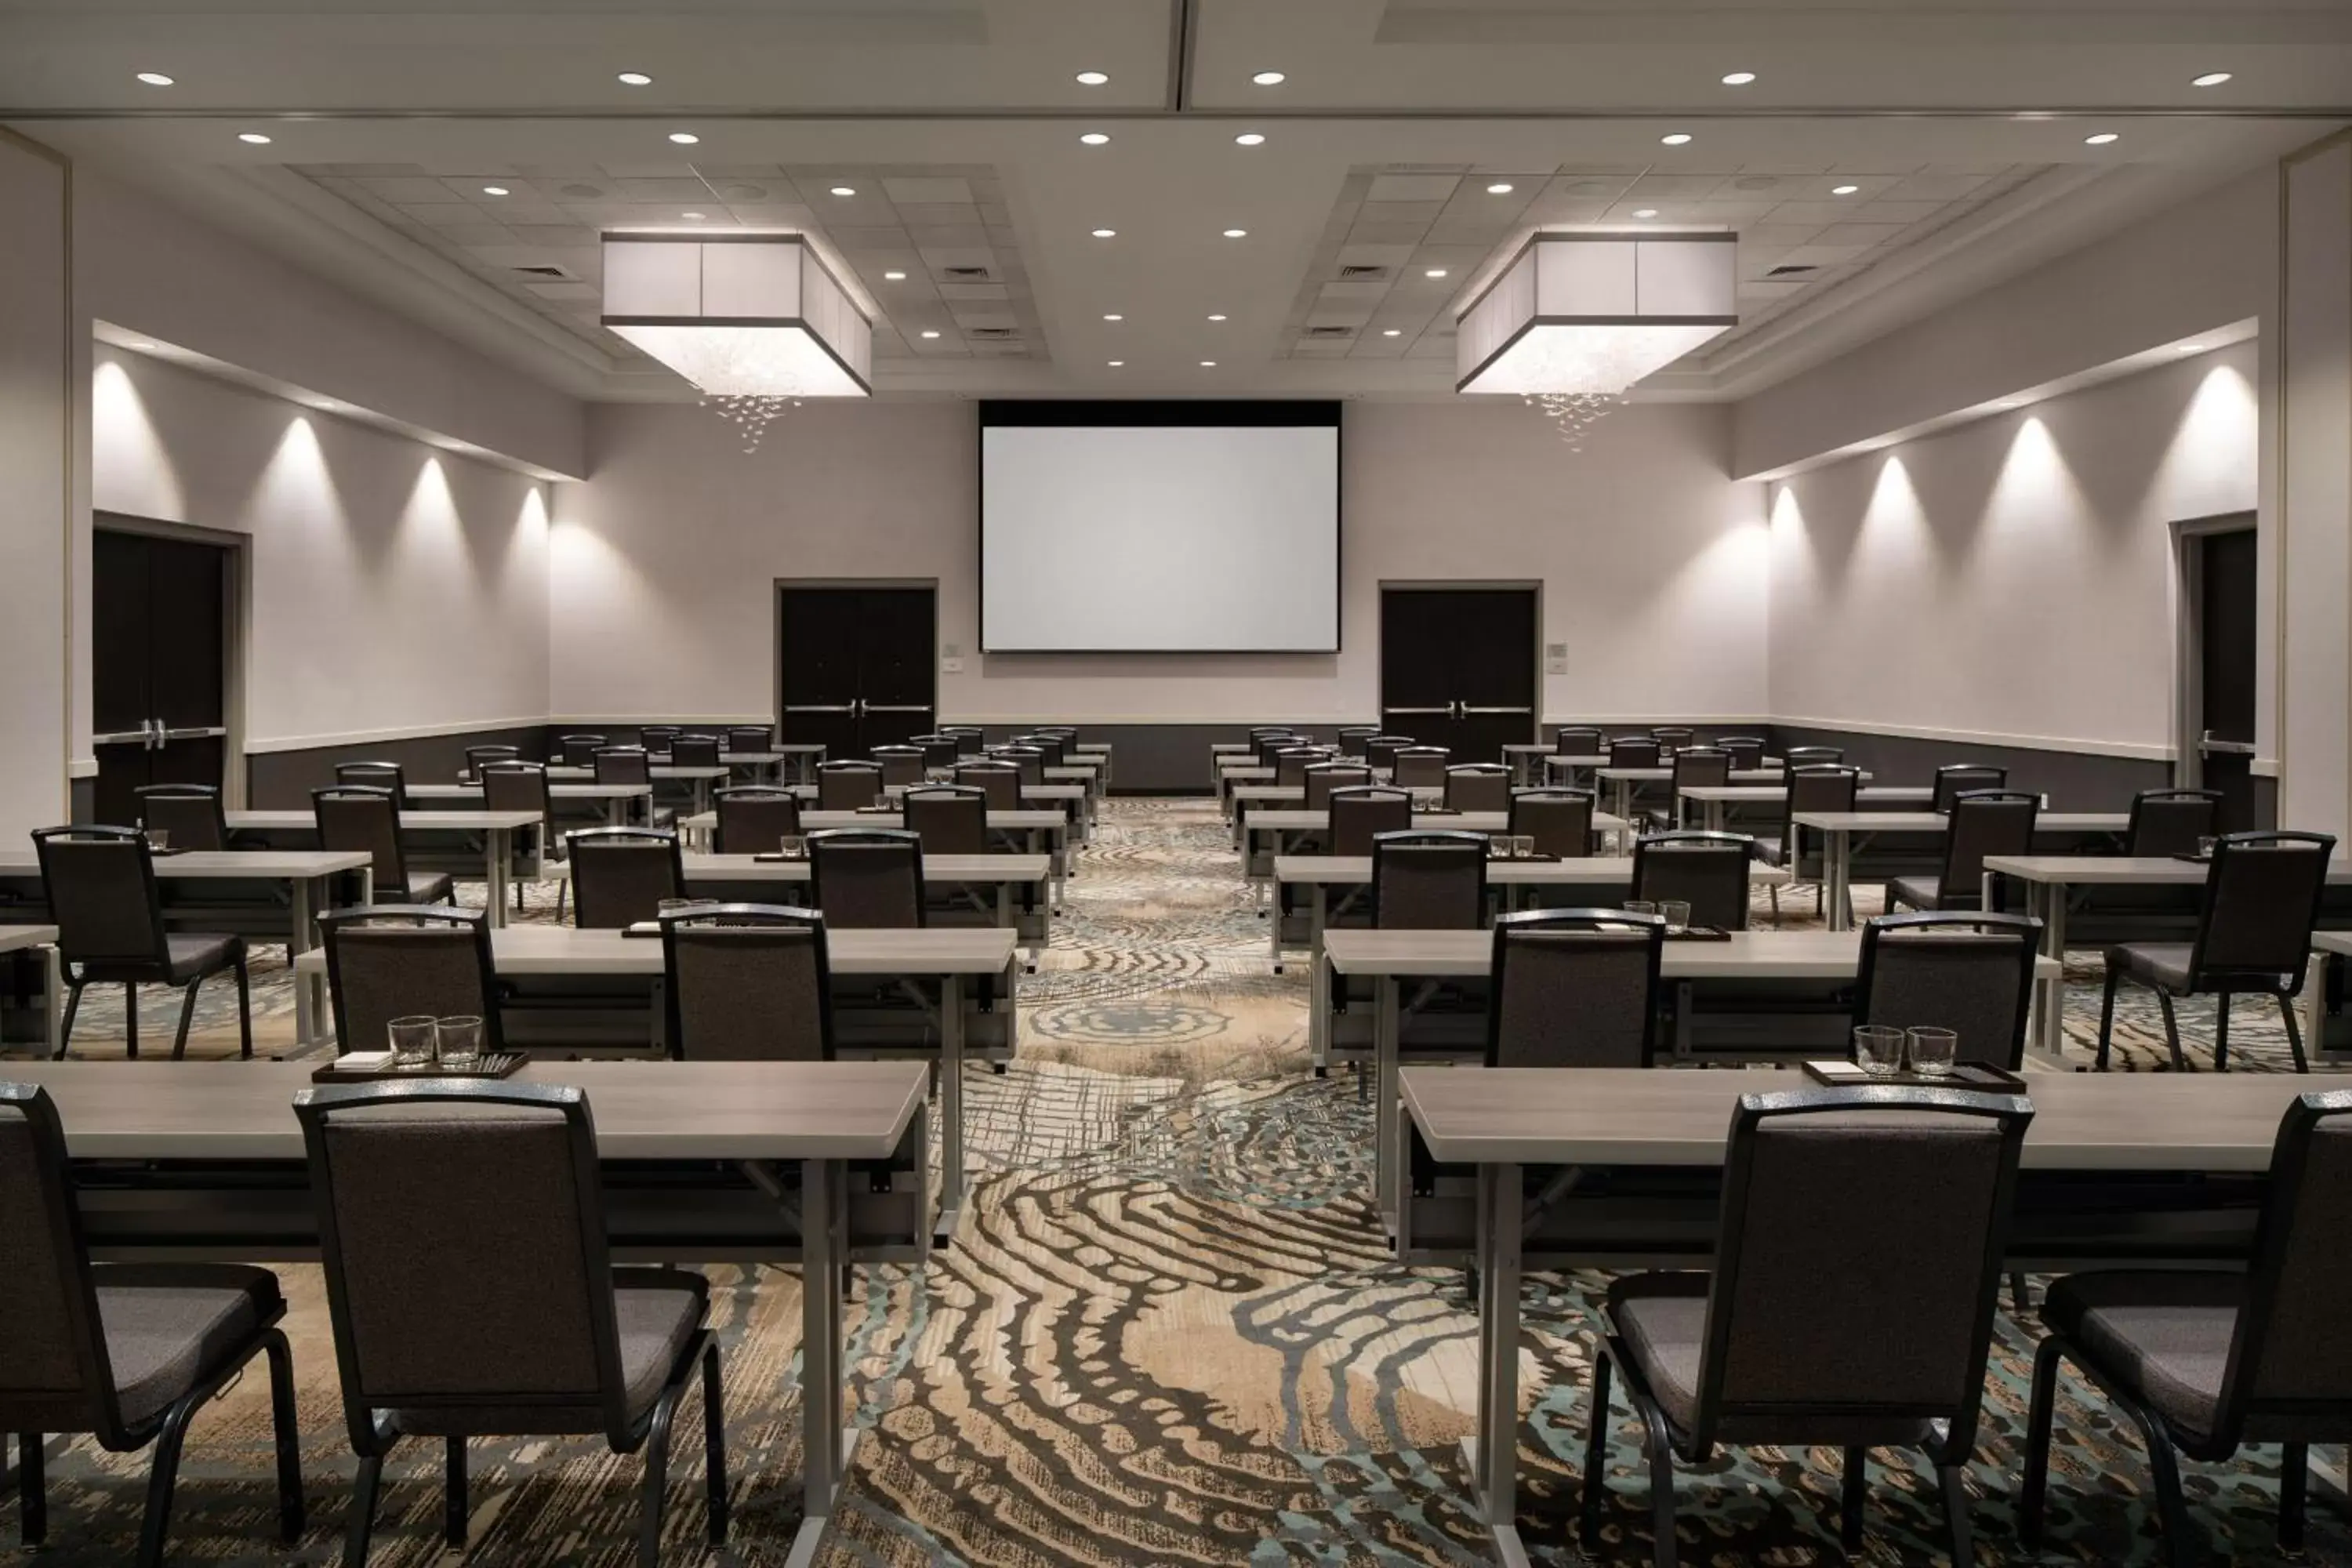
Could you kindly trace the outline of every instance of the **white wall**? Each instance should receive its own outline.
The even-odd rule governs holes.
[[[2258,346],[2249,342],[1810,472],[1774,486],[1771,505],[1771,710],[1781,721],[2162,758],[2172,749],[2176,632],[2171,522],[2256,510],[2260,465]]]
[[[540,721],[548,711],[547,487],[517,474],[134,354],[98,347],[91,387],[92,505],[97,510],[247,536],[250,562],[245,721],[248,750],[266,750]]]
[[[553,711],[562,720],[764,717],[773,704],[773,583],[777,578],[895,577],[939,582],[941,644],[961,649],[964,671],[940,677],[945,719],[1186,721],[1370,720],[1378,705],[1377,593],[1381,580],[1544,581],[1545,640],[1570,645],[1570,672],[1545,681],[1551,717],[1753,717],[1765,701],[1762,487],[1727,481],[1728,410],[1703,405],[1633,405],[1614,413],[1573,453],[1539,415],[1515,401],[1470,405],[1349,404],[1343,430],[1343,652],[1331,656],[1081,658],[976,655],[976,411],[969,403],[811,405],[788,412],[753,455],[709,412],[678,405],[597,405],[589,411],[591,482],[558,487],[551,563]]]
[[[69,328],[68,173],[62,163],[0,131],[0,843],[22,847],[28,829],[67,820],[67,686],[70,380],[74,339]]]

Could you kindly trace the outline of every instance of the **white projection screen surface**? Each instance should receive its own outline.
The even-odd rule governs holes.
[[[981,429],[981,648],[994,653],[1168,653],[1335,652],[1339,645],[1339,436],[1337,404],[984,404]]]

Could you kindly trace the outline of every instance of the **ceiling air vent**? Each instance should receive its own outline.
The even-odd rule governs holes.
[[[1355,329],[1342,325],[1318,325],[1306,328],[1303,336],[1309,339],[1344,339],[1353,336]]]
[[[536,279],[577,281],[576,275],[561,266],[548,265],[525,265],[509,268],[518,275]]]
[[[968,329],[963,335],[973,341],[995,341],[1000,342],[1016,339],[1019,335],[1018,330],[1013,328],[990,327]]]
[[[1344,281],[1385,279],[1390,274],[1390,270],[1386,266],[1356,264],[1341,267],[1338,274],[1339,279]]]
[[[942,276],[946,279],[961,282],[987,282],[995,280],[991,268],[984,266],[960,266],[942,268]]]
[[[1771,268],[1765,276],[1769,279],[1783,279],[1805,277],[1821,270],[1816,265],[1787,265]]]

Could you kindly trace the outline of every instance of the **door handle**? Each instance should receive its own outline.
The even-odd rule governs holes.
[[[2211,731],[2206,730],[2200,736],[2199,750],[2202,754],[2242,755],[2252,756],[2258,752],[2254,743],[2217,740]]]
[[[166,731],[163,721],[159,717],[148,720],[149,737],[147,749],[153,751],[163,749],[166,743]]]

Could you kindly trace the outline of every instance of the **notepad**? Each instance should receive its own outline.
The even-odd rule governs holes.
[[[360,1051],[345,1053],[335,1058],[335,1065],[340,1068],[356,1071],[376,1070],[387,1067],[392,1060],[393,1053],[390,1049],[371,1051]]]

